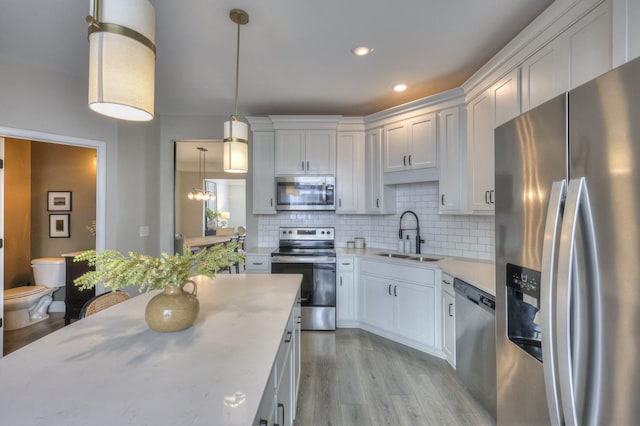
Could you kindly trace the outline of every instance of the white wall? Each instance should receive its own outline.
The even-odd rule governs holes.
[[[0,126],[21,131],[39,132],[102,142],[106,145],[106,190],[105,247],[123,251],[136,250],[153,254],[158,252],[158,231],[153,232],[151,238],[141,239],[137,228],[139,224],[147,224],[152,228],[158,229],[158,156],[159,125],[155,122],[144,124],[120,124],[115,120],[101,116],[89,110],[87,106],[87,75],[80,78],[12,62],[0,55]]]
[[[470,259],[493,260],[495,256],[494,223],[494,216],[446,215],[438,215],[438,182],[432,182],[397,185],[397,213],[393,215],[378,216],[370,215],[336,215],[331,212],[285,212],[272,216],[259,216],[259,247],[276,247],[278,243],[278,227],[283,226],[335,226],[336,246],[345,247],[347,241],[359,236],[366,237],[367,247],[396,250],[398,246],[398,235],[400,216],[406,209],[416,213],[420,221],[421,235],[424,241],[421,252],[446,256],[464,257]],[[403,221],[403,228],[414,228],[416,222],[408,214]],[[410,238],[415,237],[415,231],[409,231]]]

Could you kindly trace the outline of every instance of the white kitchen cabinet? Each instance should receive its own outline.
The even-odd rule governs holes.
[[[270,255],[262,253],[258,254],[252,253],[245,253],[245,273],[270,273]]]
[[[453,287],[453,277],[447,274],[443,273],[441,275],[441,293],[442,337],[442,349],[450,365],[455,368],[456,364],[456,353],[455,310],[455,295]]]
[[[337,327],[342,328],[356,327],[356,309],[355,266],[355,258],[352,256],[338,255],[336,260],[337,264],[337,281],[336,304],[336,317]]]
[[[337,152],[336,171],[336,214],[351,214],[364,212],[365,197],[364,184],[364,132],[338,132],[336,152]]]
[[[439,213],[465,213],[465,191],[463,154],[465,133],[459,126],[466,126],[466,108],[456,107],[438,112],[439,125],[440,174],[439,187]]]
[[[274,132],[254,131],[252,143],[252,165],[253,201],[253,214],[276,214],[275,205],[275,179],[274,159],[275,137]]]
[[[516,68],[492,86],[491,91],[493,97],[494,115],[494,126],[497,127],[511,120],[519,115],[521,110],[521,89],[520,68]]]
[[[375,214],[388,214],[395,213],[396,199],[395,186],[385,186],[383,182],[383,165],[382,128],[375,128],[366,132],[365,139],[365,212]]]
[[[533,55],[522,64],[522,111],[525,112],[556,96],[561,94],[569,89],[568,75],[569,67],[569,55],[566,38],[562,37],[558,37],[542,48]]]
[[[335,175],[336,132],[332,130],[277,130],[275,145],[275,172],[276,176],[297,175]]]
[[[612,30],[613,36],[613,66],[617,67],[631,60],[640,56],[640,26],[633,23],[640,22],[640,0],[612,0],[612,16],[613,26]]]
[[[436,113],[430,113],[384,126],[384,172],[392,172],[437,167]]]
[[[401,265],[390,262],[362,259],[359,268],[359,286],[360,298],[359,315],[361,327],[369,331],[428,352],[440,353],[440,307],[436,300],[436,291],[435,278],[439,271],[434,269]]]
[[[494,190],[494,112],[491,87],[470,102],[468,109],[468,137],[467,154],[468,160],[467,187],[469,202],[469,208],[474,212],[485,212],[489,213],[493,212]]]

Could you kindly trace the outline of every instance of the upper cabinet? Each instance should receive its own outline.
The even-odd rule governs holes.
[[[253,214],[276,214],[275,205],[274,139],[274,131],[254,131],[252,143],[252,160],[253,204]]]
[[[523,62],[522,67],[522,110],[527,111],[610,70],[612,66],[612,32],[611,1],[605,1],[582,18]]]
[[[336,132],[332,130],[277,130],[275,145],[275,172],[277,176],[296,175],[334,175],[336,171],[335,167],[336,145]]]
[[[352,131],[354,132],[338,132],[337,141],[336,202],[336,213],[363,213],[365,201],[364,180],[364,173],[365,169],[364,160],[364,132]]]
[[[436,113],[430,113],[384,126],[384,151],[385,157],[384,172],[390,172],[437,167]]]
[[[465,208],[464,197],[465,191],[463,153],[466,123],[465,108],[458,107],[440,111],[438,114],[440,165],[439,198],[439,213],[464,213]]]
[[[365,139],[365,213],[386,214],[395,213],[396,205],[395,186],[385,186],[383,180],[383,175],[382,128],[375,128],[366,132]]]

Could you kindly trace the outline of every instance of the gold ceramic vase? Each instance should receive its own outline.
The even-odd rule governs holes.
[[[148,302],[145,312],[145,319],[149,327],[154,330],[160,332],[172,332],[182,330],[191,326],[195,321],[199,312],[199,302],[197,298],[197,287],[194,281],[190,280],[179,286],[169,286],[165,287],[164,291],[156,295]],[[193,285],[193,290],[190,292],[185,291],[184,287],[189,283]]]

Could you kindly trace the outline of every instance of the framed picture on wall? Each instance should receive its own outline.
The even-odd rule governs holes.
[[[72,211],[72,191],[48,191],[47,196],[47,211]]]
[[[49,217],[50,226],[49,231],[49,238],[70,238],[70,214],[50,214]]]

